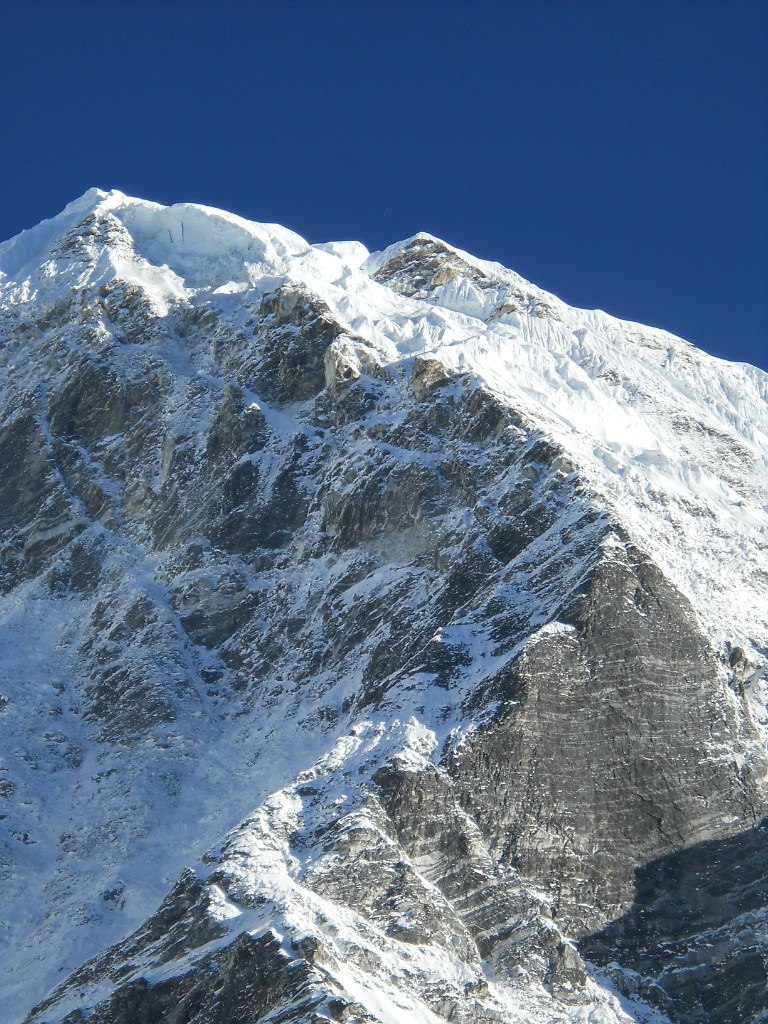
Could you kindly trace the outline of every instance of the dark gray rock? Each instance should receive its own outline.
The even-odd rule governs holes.
[[[636,870],[634,901],[626,913],[580,943],[583,956],[603,966],[618,989],[630,995],[635,988],[679,1024],[714,1021],[732,1024],[763,1020],[768,1012],[768,937],[765,926],[765,907],[768,900],[768,828],[764,819],[758,826],[723,838],[707,840],[642,865]]]
[[[376,271],[375,278],[407,296],[424,296],[430,291],[459,278],[482,282],[486,280],[485,275],[477,268],[469,264],[453,250],[442,242],[426,234],[419,234],[412,239]]]
[[[554,916],[571,935],[582,935],[631,901],[635,868],[661,853],[733,832],[734,818],[745,826],[759,820],[761,804],[756,763],[751,773],[713,755],[725,745],[736,750],[750,738],[739,733],[744,726],[719,678],[717,658],[699,631],[691,608],[641,552],[616,545],[606,548],[592,572],[558,613],[559,625],[534,636],[497,680],[495,694],[502,704],[493,723],[457,754],[452,770],[465,790],[464,801],[503,860],[555,894]]]
[[[92,1024],[230,1024],[235,1021],[245,1024],[257,1024],[271,1016],[273,1020],[320,1021],[313,1013],[322,1002],[315,989],[316,978],[309,963],[297,964],[286,957],[275,937],[269,934],[257,938],[241,935],[225,948],[198,961],[195,971],[154,984],[141,977],[116,989],[109,1001],[93,1010],[67,1019]]]

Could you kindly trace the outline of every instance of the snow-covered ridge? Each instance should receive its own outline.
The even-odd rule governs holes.
[[[306,251],[307,243],[296,234],[278,225],[253,223],[233,214],[200,205],[183,203],[169,207],[127,196],[116,190],[106,192],[93,187],[54,217],[0,244],[0,273],[5,277],[19,280],[34,273],[46,260],[55,246],[70,233],[90,217],[100,218],[112,215],[127,227],[138,256],[158,266],[170,266],[175,258],[203,259],[214,274],[217,261],[228,260],[239,254],[243,262],[278,261],[282,258]]]
[[[240,315],[228,297],[262,294],[286,281],[325,301],[345,330],[386,366],[423,354],[439,360],[453,373],[473,373],[570,451],[636,537],[689,596],[712,634],[724,640],[723,622],[741,645],[768,643],[768,607],[764,599],[768,565],[768,375],[752,366],[721,361],[666,332],[569,306],[496,263],[484,262],[423,232],[372,255],[359,242],[310,245],[294,233],[275,225],[253,223],[225,212],[187,203],[168,207],[93,188],[56,217],[0,245],[0,303],[56,302],[75,288],[95,288],[117,278],[138,285],[161,312],[184,298],[234,320]],[[407,274],[426,265],[428,277],[403,291],[396,274],[405,261]],[[745,573],[710,575],[713,558],[720,566],[739,562]]]
[[[551,1020],[552,1000],[539,987],[510,984],[503,971],[494,972],[481,964],[462,925],[447,939],[435,931],[428,935],[430,905],[448,911],[444,896],[435,881],[444,865],[443,854],[409,857],[377,799],[370,799],[371,777],[384,766],[396,771],[442,775],[429,760],[437,741],[433,733],[414,718],[406,722],[361,722],[313,766],[300,774],[292,785],[273,794],[186,874],[182,884],[196,894],[214,928],[202,932],[203,942],[191,949],[158,953],[158,944],[143,937],[114,954],[122,977],[157,982],[191,971],[205,971],[204,959],[244,934],[258,939],[271,933],[288,963],[297,954],[291,936],[323,946],[322,972],[316,980],[330,991],[350,995],[380,1024],[444,1024],[445,1018],[432,1011],[422,993],[440,983],[444,1003],[475,1004],[487,1022],[525,1024]],[[623,1007],[609,987],[589,979],[585,993],[591,1024],[668,1024],[667,1019],[635,999]],[[95,986],[86,975],[78,986],[62,989],[46,1006],[44,1015],[57,1018],[107,999],[117,986],[100,978]],[[494,868],[478,829],[458,809],[454,810],[468,846],[475,884],[495,885]],[[374,866],[382,862],[389,873],[403,869],[410,878],[410,898],[399,902],[371,899],[365,888],[378,885]],[[581,1006],[568,1016],[568,1024],[581,1024],[585,1010]],[[356,873],[366,879],[362,891],[356,889]],[[631,1008],[643,1015],[630,1017]]]

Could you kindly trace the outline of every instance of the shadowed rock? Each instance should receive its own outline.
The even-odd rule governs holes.
[[[627,995],[639,994],[662,1010],[677,1024],[742,1024],[763,1019],[768,1011],[768,933],[765,920],[768,897],[768,821],[764,820],[757,826],[728,837],[699,842],[636,869],[634,902],[626,913],[598,932],[584,937],[579,945],[584,957],[602,966],[615,985]]]

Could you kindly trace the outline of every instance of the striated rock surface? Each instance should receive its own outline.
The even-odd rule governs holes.
[[[663,332],[569,307],[502,267],[481,261],[423,233],[373,256],[357,243],[310,244],[288,231],[194,205],[165,207],[94,189],[53,219],[0,246],[0,873],[2,888],[0,1019],[11,1024],[208,1024],[339,1021],[372,1024],[641,1024],[737,1024],[767,1016],[765,967],[768,583],[768,377],[753,367],[724,363]]]

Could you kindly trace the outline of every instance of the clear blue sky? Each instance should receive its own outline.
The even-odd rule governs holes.
[[[226,208],[251,219],[281,222],[313,241],[356,238],[375,249],[424,229],[484,258],[499,260],[567,301],[669,329],[717,355],[768,366],[768,4],[762,0],[530,0],[524,3],[447,0],[333,0],[254,2],[88,2],[3,0],[0,10],[0,237],[7,237],[57,211],[93,184],[164,202],[193,201]]]

